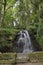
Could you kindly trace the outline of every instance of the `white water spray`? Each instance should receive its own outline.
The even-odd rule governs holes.
[[[22,52],[22,53],[33,52],[33,49],[30,37],[27,30],[22,30],[24,31],[20,31],[20,33],[18,34],[20,34],[18,42],[18,46],[22,46],[19,48]]]

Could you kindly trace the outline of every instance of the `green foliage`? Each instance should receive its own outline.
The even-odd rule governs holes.
[[[6,29],[4,28],[0,28],[0,52],[12,52],[13,50],[12,45],[13,47],[13,43],[15,36],[19,31],[20,30],[13,29],[9,28],[11,29],[7,28]]]
[[[16,35],[16,32],[15,32],[16,30],[14,31],[14,28],[17,29],[19,28],[19,29],[26,29],[32,32],[32,33],[35,33],[33,34],[36,37],[36,40],[39,42],[40,45],[42,46],[43,49],[43,0],[0,0],[0,26],[1,28],[6,28],[1,30],[0,30],[0,33],[2,36],[3,34],[7,34],[8,35],[8,34],[14,34],[14,36]],[[5,45],[7,42],[6,42],[6,39],[3,39],[4,40],[3,45]],[[7,29],[7,28],[10,28],[10,29]],[[1,8],[1,7],[3,7]],[[12,36],[12,37],[14,37]],[[14,24],[15,23],[15,24]],[[6,29],[6,30],[5,29]],[[17,30],[18,31],[18,30]]]

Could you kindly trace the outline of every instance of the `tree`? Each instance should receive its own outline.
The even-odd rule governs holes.
[[[2,17],[2,0],[0,0],[0,25],[1,27]]]
[[[10,29],[11,34],[15,33],[13,30],[11,31],[11,29],[14,29],[15,28],[18,31],[17,29],[25,29],[30,31],[35,36],[36,39],[39,43],[42,46],[43,45],[43,40],[42,39],[43,39],[43,0],[0,0],[0,26],[1,26],[1,28],[4,28],[5,29],[6,28],[6,30],[4,30],[5,32],[4,33],[6,32],[6,34],[9,34],[10,35],[8,31],[7,28],[9,28]],[[7,32],[6,31],[7,31]],[[2,33],[3,34],[3,33]],[[16,35],[16,34],[15,35]]]

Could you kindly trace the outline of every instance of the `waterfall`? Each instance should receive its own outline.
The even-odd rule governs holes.
[[[20,35],[17,43],[19,48],[19,51],[23,53],[32,52],[33,52],[33,47],[31,41],[30,36],[27,30],[23,30],[19,32],[19,36]]]

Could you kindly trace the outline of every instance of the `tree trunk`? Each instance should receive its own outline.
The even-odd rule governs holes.
[[[3,0],[0,0],[0,26],[1,28],[2,16],[2,3],[1,5],[2,1]]]

